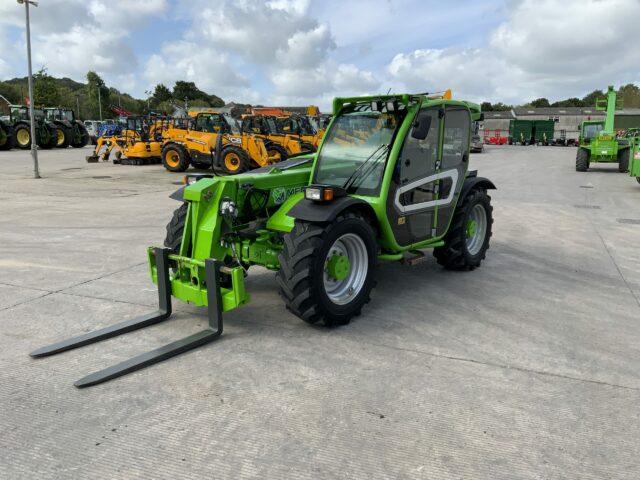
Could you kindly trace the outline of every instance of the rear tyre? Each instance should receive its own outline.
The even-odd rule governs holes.
[[[266,145],[267,152],[269,157],[277,156],[277,162],[287,160],[288,156],[286,149],[282,146],[274,143],[270,143]]]
[[[77,148],[81,148],[87,145],[90,140],[90,136],[85,126],[81,122],[76,122],[76,128],[73,133],[73,137],[70,143],[72,147]]]
[[[37,145],[43,149],[51,149],[56,147],[58,142],[58,134],[59,128],[55,127],[42,127],[44,131],[41,131],[37,137],[41,140]]]
[[[590,152],[580,147],[577,152],[576,159],[576,164],[575,169],[579,172],[586,172],[589,168],[589,160]]]
[[[630,156],[631,148],[626,148],[618,152],[618,166],[619,172],[623,173],[629,171]]]
[[[14,132],[14,137],[16,146],[21,149],[26,150],[31,148],[31,136],[29,124],[21,123],[15,127]]]
[[[490,199],[485,190],[472,190],[456,209],[449,230],[444,238],[445,246],[435,248],[433,254],[439,264],[450,270],[472,270],[479,266],[484,258],[489,247],[493,221]]]
[[[228,145],[222,148],[220,159],[222,169],[229,174],[237,174],[249,170],[250,161],[248,155],[242,148],[232,145]]]
[[[73,138],[73,130],[70,128],[58,127],[57,134],[57,139],[56,148],[67,148],[70,144]]]
[[[14,141],[14,136],[13,129],[8,125],[0,123],[0,150],[9,150],[13,147]]]
[[[189,167],[190,162],[188,153],[183,146],[176,144],[168,144],[163,147],[161,154],[163,164],[166,169],[173,172],[185,172]]]
[[[177,254],[179,253],[183,235],[185,223],[187,218],[188,208],[188,203],[185,202],[173,212],[172,218],[166,227],[166,236],[164,242],[164,246],[170,249],[172,253]]]
[[[355,316],[359,315],[364,304],[369,302],[371,291],[375,285],[374,276],[377,248],[374,229],[361,215],[346,212],[340,215],[330,224],[318,224],[297,220],[292,231],[284,236],[284,247],[279,257],[280,269],[276,275],[282,297],[287,309],[307,323],[323,322],[325,326],[344,325]]]

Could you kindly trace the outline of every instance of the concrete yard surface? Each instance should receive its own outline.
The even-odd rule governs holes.
[[[52,357],[32,360],[28,352],[55,341],[154,310],[158,297],[147,273],[146,246],[162,244],[167,221],[178,204],[167,197],[182,180],[159,165],[131,166],[84,162],[91,149],[39,151],[43,178],[34,181],[29,151],[0,152],[0,473],[1,479],[487,479],[639,479],[640,467],[640,185],[613,165],[596,165],[587,173],[574,172],[575,147],[487,147],[485,153],[471,155],[471,167],[494,181],[499,190],[491,192],[495,220],[491,248],[481,268],[471,272],[447,272],[432,259],[412,267],[394,263],[380,264],[372,301],[351,324],[332,330],[307,325],[284,309],[272,271],[252,269],[246,281],[252,303],[225,315],[225,333],[217,342],[121,378],[80,391],[72,386],[79,377],[198,331],[206,322],[206,310],[175,302],[173,319],[155,326]]]

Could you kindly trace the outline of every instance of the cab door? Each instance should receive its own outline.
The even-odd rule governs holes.
[[[442,119],[445,111],[440,107],[428,107],[420,110],[415,119],[430,117],[430,127],[426,139],[417,139],[412,135],[415,125],[406,136],[393,173],[387,203],[387,214],[398,245],[406,246],[429,239],[435,235],[436,210],[438,195],[437,191],[440,178],[438,174]]]
[[[438,165],[437,174],[439,180],[435,224],[435,236],[441,236],[445,234],[455,210],[457,202],[467,173],[469,157],[469,146],[471,131],[471,118],[469,110],[463,106],[448,105],[445,111],[442,140],[442,147],[441,160]]]

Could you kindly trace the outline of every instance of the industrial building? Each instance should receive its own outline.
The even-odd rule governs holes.
[[[555,107],[537,108],[517,107],[507,111],[490,111],[484,112],[484,118],[483,127],[486,135],[493,134],[497,131],[503,136],[508,136],[509,124],[512,119],[533,120],[551,120],[555,121],[554,138],[564,137],[568,139],[577,139],[579,135],[579,127],[582,121],[604,119],[604,112],[597,110],[593,107]],[[629,108],[616,111],[615,129],[625,129],[633,127],[640,127],[640,108]]]

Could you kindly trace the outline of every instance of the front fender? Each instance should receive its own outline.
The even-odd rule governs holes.
[[[473,189],[481,189],[485,190],[494,189],[498,188],[488,179],[484,177],[478,177],[475,170],[468,175],[463,184],[460,196],[458,201],[458,205]]]
[[[288,215],[296,219],[307,221],[320,223],[333,221],[340,213],[349,208],[362,206],[370,208],[368,203],[361,199],[348,196],[345,196],[328,203],[317,203],[307,199],[303,198],[289,210]]]

